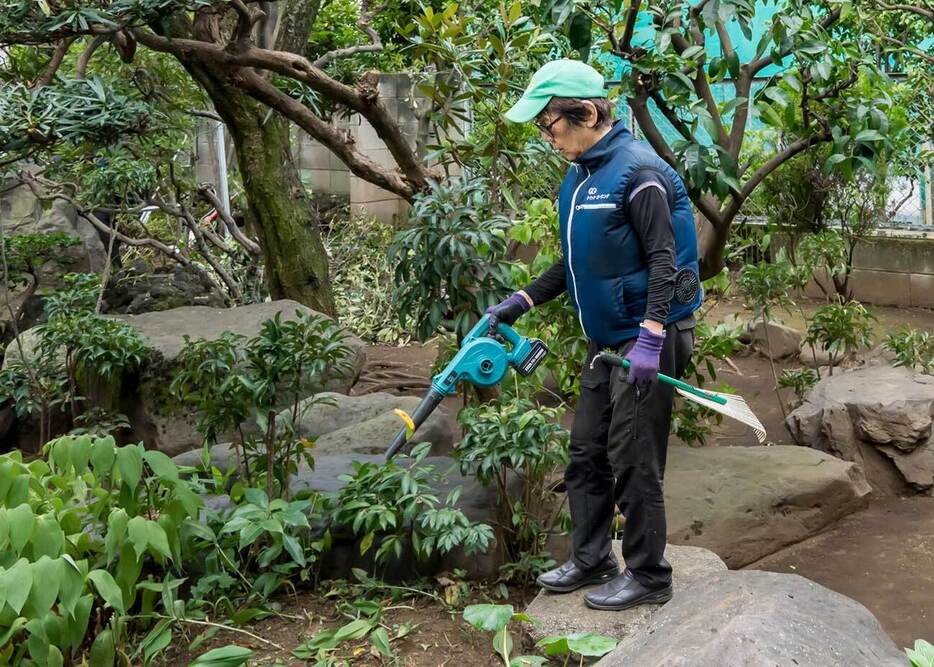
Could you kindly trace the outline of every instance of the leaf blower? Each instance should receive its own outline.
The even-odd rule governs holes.
[[[511,365],[522,377],[532,374],[549,352],[542,340],[520,336],[512,327],[498,322],[496,333],[504,339],[509,346],[489,335],[490,315],[484,315],[464,339],[458,352],[442,371],[433,377],[430,389],[411,416],[415,431],[425,421],[446,396],[454,394],[459,381],[464,380],[477,387],[490,387],[499,384]],[[386,461],[390,460],[407,442],[409,428],[403,427],[396,436],[386,453]]]

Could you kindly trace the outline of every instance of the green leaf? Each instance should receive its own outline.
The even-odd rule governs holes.
[[[88,579],[93,582],[98,593],[105,602],[114,609],[122,614],[126,614],[125,610],[122,592],[111,574],[106,570],[92,570],[88,575]]]
[[[107,534],[105,538],[105,552],[107,563],[112,562],[120,546],[124,541],[127,531],[127,526],[129,519],[127,512],[121,508],[115,508],[111,512],[108,518],[108,527]]]
[[[99,634],[92,645],[89,658],[89,667],[114,667],[116,656],[114,641],[112,632],[109,628]]]
[[[253,656],[254,652],[247,648],[234,645],[230,645],[219,648],[213,649],[201,655],[192,662],[189,667],[240,667],[246,664],[249,659]]]
[[[170,619],[164,619],[159,621],[153,629],[146,637],[143,641],[142,646],[144,654],[144,666],[147,667],[155,657],[171,643],[172,635],[172,624],[174,621]]]
[[[861,142],[874,141],[881,141],[886,138],[878,131],[873,129],[865,129],[858,133],[855,138],[855,141]]]
[[[37,517],[31,539],[33,560],[45,555],[51,558],[58,558],[62,553],[65,542],[65,536],[59,523],[52,514]]]
[[[9,537],[10,543],[17,555],[21,552],[33,532],[35,519],[33,512],[30,506],[26,504],[22,504],[7,511],[7,519],[9,526]]]
[[[344,641],[361,639],[367,635],[373,627],[374,622],[368,619],[356,619],[338,629],[333,638],[339,643]]]
[[[386,629],[382,627],[377,627],[370,635],[370,641],[379,652],[386,657],[392,657],[392,651],[389,638]]]
[[[494,650],[501,655],[508,655],[511,653],[513,646],[513,640],[508,630],[504,627],[495,634],[492,642]]]
[[[143,463],[141,449],[137,446],[125,446],[117,449],[116,452],[117,466],[124,484],[131,489],[135,489],[139,484],[142,474]]]
[[[156,450],[146,450],[143,454],[143,458],[159,479],[162,480],[179,481],[179,476],[178,469],[176,465],[167,455],[160,451]]]
[[[31,615],[37,617],[44,616],[51,608],[58,596],[64,573],[63,568],[64,562],[60,559],[51,559],[47,556],[43,556],[31,565],[32,577],[34,584],[31,590],[27,606],[31,611]]]
[[[582,633],[569,636],[567,642],[568,648],[573,652],[583,656],[592,657],[599,657],[604,655],[615,649],[618,643],[616,639],[606,636],[589,633]]]
[[[512,617],[514,610],[512,605],[475,604],[467,606],[463,612],[463,619],[478,629],[486,631],[498,631],[504,628]]]
[[[33,572],[27,560],[24,558],[19,560],[10,568],[4,572],[0,573],[0,595],[17,616],[23,609],[33,584]]]
[[[292,557],[294,561],[303,567],[306,565],[306,561],[303,550],[299,542],[295,537],[285,534],[283,536],[283,544],[285,549]]]
[[[90,459],[92,467],[97,478],[101,479],[110,474],[113,468],[114,462],[116,458],[116,448],[112,438],[99,438],[93,444],[91,450]]]
[[[510,660],[510,667],[540,667],[547,664],[549,660],[545,657],[539,656],[520,656]]]

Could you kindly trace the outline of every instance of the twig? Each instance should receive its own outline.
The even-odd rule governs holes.
[[[253,633],[243,629],[223,624],[186,618],[182,618],[172,617],[161,614],[141,614],[131,618],[144,619],[169,620],[190,624],[208,627],[216,628],[233,632],[246,636],[282,651],[286,650],[282,646]]]
[[[203,185],[198,188],[198,194],[214,207],[227,230],[231,235],[250,255],[255,256],[261,255],[261,248],[257,243],[245,236],[231,216],[225,211],[221,201],[216,195],[210,185]]]
[[[388,0],[371,12],[370,7],[370,0],[361,0],[360,7],[360,16],[357,24],[360,30],[366,34],[371,40],[370,44],[359,45],[332,50],[324,54],[315,60],[313,66],[323,68],[329,63],[337,59],[351,56],[359,53],[378,52],[384,48],[379,35],[370,25],[372,16],[379,13],[388,4]]]

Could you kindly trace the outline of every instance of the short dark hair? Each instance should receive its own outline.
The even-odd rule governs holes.
[[[596,98],[572,98],[552,97],[541,113],[546,114],[552,114],[563,117],[574,125],[583,126],[588,115],[586,107],[582,102],[587,101],[592,103],[596,109],[597,117],[596,127],[603,127],[611,124],[613,120],[613,104],[607,99],[602,97]]]

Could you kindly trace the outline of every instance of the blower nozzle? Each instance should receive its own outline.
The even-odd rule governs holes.
[[[443,400],[446,395],[432,388],[424,397],[411,416],[413,422],[416,430],[421,425]],[[402,427],[395,437],[392,443],[386,453],[385,457],[387,461],[391,460],[394,455],[407,443],[407,427]]]

